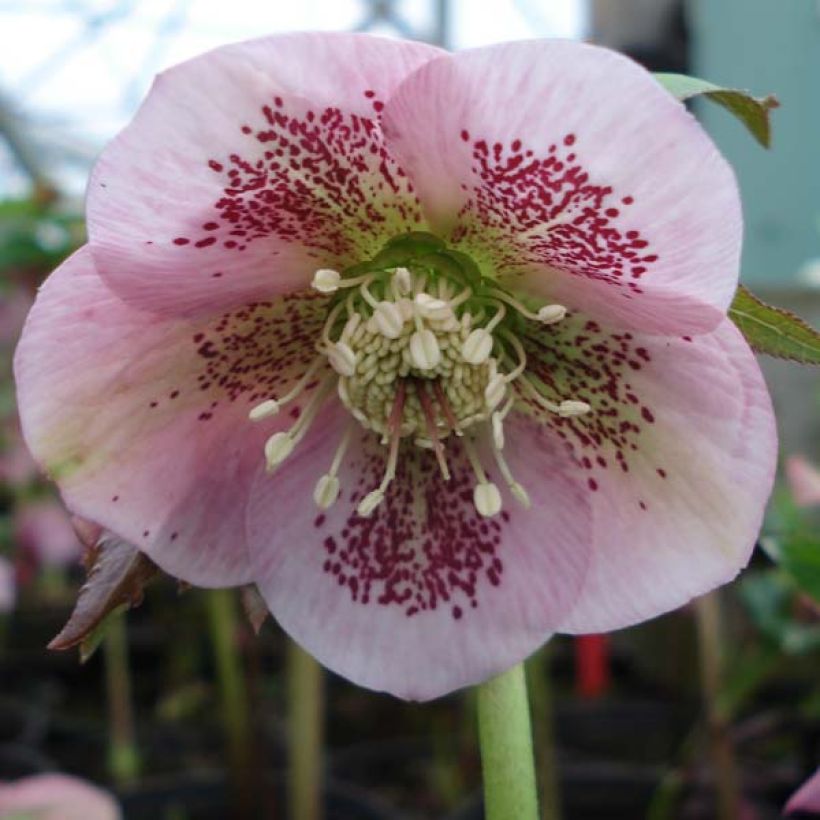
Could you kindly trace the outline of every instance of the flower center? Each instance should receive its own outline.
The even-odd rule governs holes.
[[[587,403],[569,400],[557,404],[544,397],[534,377],[527,373],[527,356],[518,335],[524,321],[552,324],[564,318],[567,309],[554,303],[533,311],[505,291],[483,279],[475,264],[462,254],[447,250],[439,239],[418,232],[395,238],[375,259],[342,273],[324,268],[315,272],[312,287],[329,298],[327,318],[316,346],[317,356],[288,395],[266,400],[252,409],[250,418],[256,421],[272,416],[319,379],[318,385],[291,430],[274,434],[266,443],[265,452],[269,472],[283,463],[304,436],[334,389],[354,420],[375,434],[386,449],[383,481],[359,502],[358,514],[368,516],[378,507],[394,478],[402,444],[433,451],[444,479],[450,479],[446,449],[456,437],[476,476],[473,500],[479,513],[488,517],[501,511],[501,492],[488,478],[475,444],[480,435],[488,437],[499,472],[513,495],[523,506],[530,506],[526,491],[513,477],[503,455],[505,418],[517,401],[527,401],[566,418],[589,412]],[[328,473],[320,477],[313,496],[318,506],[325,510],[337,500],[340,489],[338,474],[352,434],[350,425],[339,444]]]

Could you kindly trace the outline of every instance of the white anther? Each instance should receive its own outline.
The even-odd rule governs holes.
[[[328,361],[333,369],[341,376],[351,376],[355,373],[357,357],[353,350],[344,342],[337,342],[329,347],[326,354]]]
[[[373,318],[380,333],[388,339],[395,339],[400,336],[403,328],[404,320],[401,310],[396,303],[387,301],[382,301],[378,305],[373,314]]]
[[[394,269],[393,280],[397,290],[400,295],[406,295],[412,292],[413,285],[412,276],[410,272],[407,268],[402,267]]]
[[[252,408],[249,412],[249,419],[252,421],[259,421],[274,416],[281,410],[281,403],[275,399],[268,399]]]
[[[509,487],[510,491],[513,496],[525,509],[529,509],[531,505],[530,497],[527,492],[521,484],[517,482],[510,482]]]
[[[358,514],[363,517],[369,517],[384,499],[384,492],[380,489],[375,489],[369,493],[362,499],[357,508]]]
[[[505,378],[500,374],[496,373],[488,382],[485,388],[484,395],[486,407],[490,410],[495,409],[505,396],[507,383]]]
[[[283,432],[277,432],[268,439],[264,449],[268,470],[273,470],[288,458],[294,448],[295,442],[289,433]]]
[[[340,489],[340,483],[337,476],[330,474],[325,474],[319,478],[315,487],[313,497],[316,504],[319,508],[324,510],[330,508],[338,498]]]
[[[467,362],[474,365],[482,364],[490,356],[493,346],[493,336],[483,328],[477,328],[471,332],[462,345],[461,354],[462,358]]]
[[[410,339],[409,348],[410,359],[414,367],[420,370],[431,370],[439,365],[441,358],[441,351],[435,334],[430,329],[422,329],[413,333]]]
[[[499,450],[503,450],[505,442],[503,424],[503,416],[501,412],[494,412],[491,418],[492,434],[494,445]]]
[[[328,294],[333,293],[338,290],[341,279],[341,274],[333,269],[320,269],[315,272],[312,283],[312,288],[321,293]]]
[[[429,294],[423,292],[417,294],[414,299],[415,305],[421,315],[427,319],[438,320],[448,319],[452,314],[452,310],[447,302],[441,299],[434,297]]]
[[[587,402],[572,400],[565,400],[560,403],[558,410],[558,415],[565,418],[583,415],[591,411],[591,407]]]
[[[474,504],[480,515],[487,517],[493,516],[499,513],[502,507],[501,495],[496,485],[490,482],[483,482],[475,485],[473,497]]]
[[[540,308],[537,313],[537,317],[540,322],[547,325],[559,322],[566,317],[567,311],[565,306],[558,304],[550,304]]]

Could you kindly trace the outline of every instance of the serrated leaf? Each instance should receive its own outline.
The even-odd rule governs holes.
[[[73,611],[62,631],[47,645],[49,649],[64,650],[82,643],[96,630],[108,615],[118,608],[136,606],[141,602],[145,585],[158,573],[158,568],[149,558],[134,547],[107,532],[101,538],[96,548],[96,554],[86,582],[80,591]]]
[[[757,352],[806,364],[820,365],[820,333],[799,317],[787,310],[767,305],[745,288],[740,286],[729,309],[729,316],[740,330],[751,347]]]
[[[256,586],[252,584],[241,587],[240,593],[242,605],[246,615],[256,635],[258,635],[263,625],[269,614],[269,609],[264,599]]]
[[[740,120],[760,144],[767,148],[771,145],[770,111],[781,104],[773,94],[760,98],[753,96],[745,91],[720,87],[707,81],[686,75],[670,73],[655,73],[655,78],[671,93],[678,99],[682,101],[702,95],[722,106]]]

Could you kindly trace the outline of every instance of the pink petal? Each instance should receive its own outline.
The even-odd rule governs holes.
[[[15,573],[13,565],[6,559],[0,556],[0,614],[8,613],[14,608],[16,600],[16,588]]]
[[[385,448],[375,444],[376,438],[357,427],[341,476],[342,495],[332,508],[323,514],[312,501],[314,482],[327,471],[346,422],[346,413],[331,409],[316,424],[315,433],[298,454],[272,477],[260,472],[254,485],[247,523],[256,581],[273,614],[290,635],[329,668],[360,685],[423,701],[480,681],[523,659],[543,643],[571,606],[585,574],[589,543],[589,498],[573,476],[566,451],[539,434],[535,426],[523,419],[509,419],[507,455],[516,478],[531,492],[532,508],[525,512],[506,492],[504,513],[491,519],[480,518],[472,505],[473,476],[456,442],[448,450],[452,480],[444,483],[432,456],[413,449],[400,460],[399,474],[383,503],[368,520],[355,515],[356,501],[380,482]]]
[[[791,797],[785,807],[784,813],[788,815],[798,812],[803,812],[809,814],[817,813],[820,814],[820,767]]]
[[[687,333],[716,327],[737,286],[742,222],[737,187],[731,169],[694,118],[641,67],[613,51],[569,41],[531,41],[482,48],[427,63],[400,85],[385,106],[384,125],[389,147],[412,179],[432,226],[481,260],[486,273],[521,278],[511,283],[537,295],[645,331]]]
[[[589,414],[568,420],[549,415],[542,420],[564,438],[584,476],[592,509],[594,557],[582,594],[561,631],[585,633],[619,628],[665,612],[733,578],[749,559],[772,485],[776,459],[776,434],[770,400],[759,367],[741,334],[727,318],[714,332],[693,338],[664,338],[612,331],[576,316],[545,330],[530,345],[530,367],[555,395],[586,401],[593,407]]]
[[[81,779],[61,774],[42,774],[25,778],[12,783],[0,784],[0,816],[35,817],[39,820],[119,820],[122,816],[118,805],[108,793]]]
[[[25,328],[15,359],[19,408],[26,440],[38,461],[55,477],[72,512],[92,520],[149,554],[166,571],[197,585],[232,585],[251,580],[244,537],[244,507],[252,475],[263,458],[263,443],[269,432],[249,423],[247,409],[290,380],[292,370],[315,356],[309,343],[318,329],[314,297],[288,298],[276,304],[260,303],[197,322],[165,319],[127,306],[107,288],[95,271],[87,246],[68,260],[46,281]]]
[[[786,462],[786,475],[795,503],[799,506],[808,507],[820,504],[820,471],[802,455],[791,455]]]
[[[301,289],[320,267],[344,267],[376,253],[388,236],[417,227],[421,218],[415,199],[400,169],[384,150],[379,118],[384,99],[409,72],[441,52],[423,44],[351,34],[285,34],[223,47],[168,70],[159,77],[132,123],[104,150],[91,179],[88,196],[88,226],[92,250],[101,275],[116,292],[143,307],[178,314],[193,314]]]
[[[83,548],[77,536],[66,511],[57,501],[50,499],[43,499],[22,504],[15,513],[14,530],[18,548],[30,551],[38,563],[46,566],[61,567],[76,565],[82,556]]]

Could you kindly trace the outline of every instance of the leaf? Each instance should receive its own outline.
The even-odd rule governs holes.
[[[723,88],[703,80],[685,75],[670,73],[655,73],[655,77],[673,96],[682,101],[698,96],[703,96],[717,103],[726,109],[742,122],[759,143],[767,149],[771,145],[770,111],[781,104],[773,94],[759,99],[742,90]]]
[[[761,539],[761,545],[771,559],[780,565],[795,581],[801,589],[820,604],[820,540],[804,532],[798,532],[781,539],[769,538]]]
[[[80,644],[90,636],[114,610],[138,605],[142,599],[144,586],[157,574],[158,568],[148,557],[126,542],[108,533],[104,533],[97,544],[95,557],[85,584],[81,589],[73,611],[62,631],[48,645],[49,649],[64,650]]]
[[[252,584],[241,587],[240,591],[243,608],[248,619],[256,635],[258,635],[263,625],[269,614],[269,609],[264,599],[256,586]]]
[[[820,333],[799,317],[784,309],[767,305],[742,286],[738,290],[729,309],[729,315],[754,350],[761,353],[806,364],[820,365]]]

